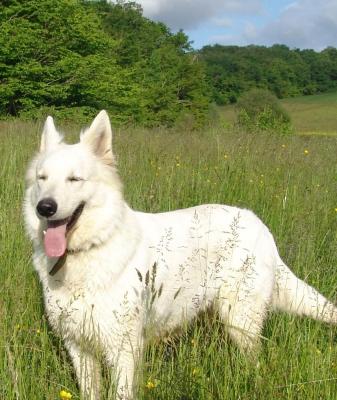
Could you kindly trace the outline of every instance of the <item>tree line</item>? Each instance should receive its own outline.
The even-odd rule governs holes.
[[[206,46],[199,51],[194,50],[186,34],[181,31],[174,33],[163,23],[151,21],[143,16],[141,7],[137,3],[120,0],[115,3],[104,0],[2,0],[0,11],[0,117],[42,118],[48,113],[64,118],[85,120],[104,107],[109,111],[115,124],[138,124],[146,126],[166,125],[170,126],[187,118],[195,126],[199,126],[207,120],[210,103],[224,104],[235,102],[241,94],[254,87],[267,88],[279,97],[322,92],[336,87],[337,77],[337,49],[329,48],[319,53],[312,50],[291,50],[285,46],[277,45],[270,48],[255,46],[242,47],[232,46]]]
[[[286,46],[277,44],[270,47],[252,45],[244,47],[234,46],[223,46],[218,44],[213,46],[204,46],[199,53],[206,65],[208,83],[212,89],[211,99],[219,104],[235,103],[242,94],[253,88],[267,89],[275,94],[279,98],[290,97],[300,95],[310,95],[337,89],[337,48],[329,47],[320,52],[309,49],[302,50],[298,49],[290,49]]]

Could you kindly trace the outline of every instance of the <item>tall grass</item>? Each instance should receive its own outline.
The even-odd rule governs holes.
[[[316,287],[329,298],[336,300],[337,284],[337,191],[336,138],[303,137],[247,136],[215,128],[199,133],[181,133],[163,130],[153,131],[133,130],[115,133],[114,144],[127,201],[134,208],[153,212],[191,206],[201,203],[224,203],[252,209],[268,225],[276,240],[281,256],[300,277]],[[205,315],[183,329],[179,337],[150,344],[147,349],[139,382],[139,399],[185,400],[216,399],[335,399],[337,391],[337,361],[336,328],[309,320],[279,314],[269,316],[265,326],[263,344],[258,368],[238,352],[228,339],[224,328],[216,316]],[[13,122],[0,124],[0,241],[1,245],[0,300],[0,399],[58,399],[60,389],[66,389],[78,400],[79,394],[70,361],[59,339],[53,335],[43,314],[41,289],[30,261],[31,247],[25,237],[21,214],[25,170],[29,159],[38,147],[41,126]],[[108,379],[105,381],[106,399],[111,390]],[[69,128],[73,135],[75,128]]]

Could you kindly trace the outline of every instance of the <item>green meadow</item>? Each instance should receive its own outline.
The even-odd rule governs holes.
[[[282,257],[295,273],[330,299],[336,302],[337,284],[337,136],[299,135],[280,137],[269,135],[248,135],[221,125],[199,132],[183,132],[162,129],[150,130],[133,129],[115,132],[113,149],[117,155],[126,199],[133,208],[153,212],[176,209],[203,203],[224,203],[251,209],[267,224],[274,236]],[[264,328],[258,367],[237,350],[227,337],[226,330],[215,315],[205,315],[182,329],[179,336],[149,344],[141,366],[137,399],[155,400],[280,399],[337,399],[337,328],[307,319],[281,314],[270,314]],[[41,124],[14,122],[0,122],[0,261],[0,400],[57,400],[62,389],[72,394],[72,399],[79,399],[79,393],[70,361],[59,338],[52,333],[44,316],[41,289],[31,261],[32,248],[25,235],[21,210],[24,191],[24,176],[28,161],[39,146]],[[316,132],[337,133],[337,123],[332,111],[337,105],[328,99],[318,110],[314,102],[303,98],[284,101],[301,133]],[[113,389],[109,379],[110,371],[106,369],[103,399],[110,399]],[[80,126],[62,126],[72,141]]]
[[[290,115],[295,132],[302,135],[317,135],[332,136],[337,135],[337,92],[331,92],[318,95],[293,97],[280,100],[281,105],[283,106]],[[226,106],[224,107],[219,107],[219,113],[225,122],[229,124],[234,124],[236,119],[235,108],[234,106]]]

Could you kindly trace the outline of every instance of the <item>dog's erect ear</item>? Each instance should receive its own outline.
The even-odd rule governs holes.
[[[108,164],[113,164],[112,141],[112,131],[110,121],[107,112],[103,109],[96,117],[89,128],[82,133],[80,139],[82,143],[90,147],[91,151],[98,157]]]
[[[56,130],[52,116],[48,116],[45,122],[42,134],[40,146],[40,152],[43,152],[48,151],[54,148],[61,143],[62,139],[62,135]]]

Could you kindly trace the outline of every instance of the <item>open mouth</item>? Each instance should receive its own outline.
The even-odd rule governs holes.
[[[67,248],[67,242],[66,237],[69,231],[74,227],[80,216],[83,210],[85,203],[80,203],[80,205],[76,208],[74,212],[70,217],[60,220],[47,220],[47,228],[45,232],[44,239],[44,244],[45,252],[48,257],[61,257],[65,252]]]

